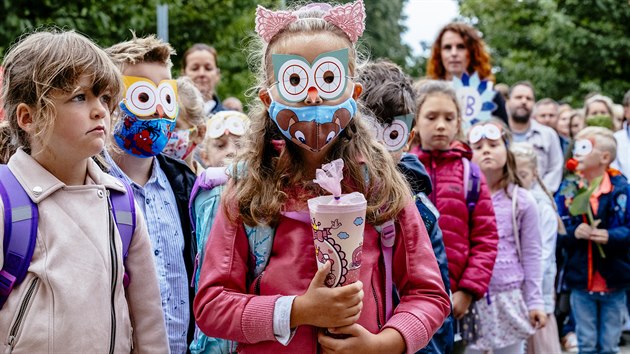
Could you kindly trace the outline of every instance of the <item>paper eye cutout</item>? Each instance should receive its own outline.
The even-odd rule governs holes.
[[[297,102],[302,101],[306,98],[308,85],[309,85],[309,73],[310,69],[304,62],[294,59],[285,62],[281,67],[279,71],[279,82],[278,89],[281,96],[286,100],[290,102]]]
[[[501,138],[502,134],[500,128],[494,124],[485,124],[483,125],[479,125],[475,126],[470,130],[469,135],[469,143],[474,144],[485,138],[491,140],[497,140]]]
[[[576,140],[574,147],[573,154],[576,156],[583,156],[587,155],[592,152],[593,148],[593,145],[591,141],[587,139]]]
[[[404,121],[396,119],[388,126],[383,129],[382,140],[387,150],[392,151],[397,151],[404,147],[407,141],[409,134],[407,125]]]
[[[127,108],[134,114],[141,117],[153,115],[155,112],[156,97],[155,88],[146,81],[137,81],[127,88],[125,97]]]
[[[245,132],[245,123],[241,117],[235,116],[237,117],[231,117],[226,119],[225,124],[225,125],[230,132],[231,133],[238,136],[242,136]]]
[[[178,110],[178,106],[177,97],[175,91],[169,82],[162,82],[158,88],[159,95],[161,103],[165,113],[169,118],[173,119],[177,117]]]
[[[318,60],[313,66],[315,84],[322,99],[329,100],[337,98],[344,93],[346,86],[346,76],[345,69],[340,60],[334,57],[325,57]]]

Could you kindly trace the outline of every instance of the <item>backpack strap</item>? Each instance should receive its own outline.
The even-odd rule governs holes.
[[[119,181],[125,186],[127,193],[122,193],[114,190],[110,190],[110,199],[112,207],[113,216],[121,238],[123,253],[123,261],[125,264],[129,248],[136,226],[136,213],[133,192],[130,185],[121,180]],[[126,266],[123,280],[123,284],[126,289],[128,287],[130,280],[130,276],[127,271]]]
[[[0,165],[0,193],[4,207],[4,263],[0,273],[0,309],[2,308],[14,286],[18,285],[24,280],[32,258],[37,236],[38,208],[6,165]]]
[[[476,164],[471,162],[466,158],[462,156],[462,161],[464,168],[464,178],[463,183],[465,200],[468,211],[469,217],[469,222],[472,222],[472,215],[474,211],[475,207],[480,195],[481,177],[481,172],[479,166]]]
[[[393,220],[388,220],[383,224],[374,227],[380,233],[381,245],[385,268],[385,295],[386,299],[385,310],[385,320],[387,321],[393,315],[393,291],[392,287],[393,283],[392,274],[393,252],[393,247],[395,240],[396,232],[395,225]]]
[[[518,256],[520,261],[522,261],[522,254],[520,242],[520,232],[518,223],[517,219],[518,207],[518,189],[519,189],[518,185],[514,185],[512,192],[512,218],[513,232],[515,240],[516,248]]]

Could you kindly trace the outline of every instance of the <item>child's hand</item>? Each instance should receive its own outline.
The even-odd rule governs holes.
[[[452,296],[452,300],[453,314],[454,318],[459,320],[465,315],[469,308],[473,300],[472,295],[464,291],[456,291]]]
[[[322,348],[322,354],[328,354],[332,353],[339,354],[348,353],[352,354],[357,353],[367,354],[374,353],[402,353],[406,350],[404,340],[398,331],[391,328],[386,328],[378,334],[374,334],[370,332],[362,326],[356,323],[349,326],[329,329],[329,333],[348,336],[347,338],[337,339],[325,334],[325,330],[320,330],[318,336],[318,341]]]
[[[578,239],[583,239],[587,240],[590,238],[590,234],[593,230],[591,226],[585,223],[582,223],[576,228],[575,233],[575,237]]]
[[[348,326],[354,323],[359,319],[362,308],[362,301],[364,294],[362,287],[362,283],[358,281],[352,284],[335,288],[328,288],[325,284],[325,279],[331,268],[330,262],[327,262],[314,276],[307,291],[304,295],[298,296],[294,300],[291,312],[291,329],[304,324],[323,328]]]
[[[596,243],[601,244],[607,244],[609,237],[608,231],[605,229],[592,229],[592,230],[589,235],[589,239]]]
[[[529,319],[532,326],[537,329],[545,327],[547,319],[547,315],[544,311],[538,310],[533,310],[529,311]]]

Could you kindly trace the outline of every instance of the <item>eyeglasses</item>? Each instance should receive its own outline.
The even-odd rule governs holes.
[[[237,136],[243,136],[249,126],[249,120],[246,114],[235,111],[221,111],[213,115],[206,124],[207,128],[206,136],[215,139],[220,137],[227,133],[230,133]]]
[[[593,150],[593,143],[591,140],[587,139],[580,139],[575,142],[573,151],[573,155],[576,156],[584,156],[590,154]]]
[[[473,127],[470,131],[468,136],[470,144],[474,144],[478,142],[482,139],[494,140],[498,140],[502,138],[503,133],[500,127],[496,125],[491,123],[486,123],[488,124],[478,125]]]

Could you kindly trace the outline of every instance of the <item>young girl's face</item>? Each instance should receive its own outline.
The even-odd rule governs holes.
[[[536,179],[536,168],[529,159],[522,157],[517,157],[516,160],[517,170],[516,172],[520,179],[522,183],[524,188],[528,189],[532,188]]]
[[[439,93],[429,95],[421,106],[417,115],[416,130],[420,135],[423,150],[447,150],[460,128],[460,120],[458,116],[456,103],[449,96]]]
[[[273,72],[267,72],[269,87],[260,90],[259,96],[268,108],[269,115],[284,136],[308,154],[308,158],[314,161],[325,157],[336,140],[355,116],[357,108],[355,100],[362,90],[361,84],[352,82],[353,68],[352,49],[345,38],[328,32],[315,35],[309,34],[297,34],[284,38],[269,49],[269,54],[266,59],[268,69],[273,68]]]
[[[32,151],[36,152],[43,148],[49,152],[51,156],[62,157],[66,161],[70,160],[79,161],[98,154],[104,149],[110,126],[110,115],[109,106],[111,99],[108,91],[98,94],[94,93],[89,76],[81,76],[78,81],[76,91],[69,93],[58,92],[51,97],[57,114],[54,120],[53,130],[45,147],[36,141],[32,142]]]
[[[490,123],[489,123],[487,124],[474,126],[471,130],[469,136],[473,153],[473,161],[477,163],[486,176],[493,174],[501,174],[503,169],[507,162],[507,153],[506,146],[502,138],[501,129]],[[480,134],[475,138],[476,129],[487,129]],[[499,129],[497,134],[495,129]]]
[[[236,155],[241,145],[241,137],[230,133],[214,139],[206,139],[205,147],[201,153],[201,157],[204,163],[208,167],[218,167],[227,166]]]

